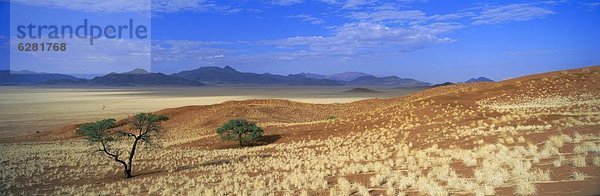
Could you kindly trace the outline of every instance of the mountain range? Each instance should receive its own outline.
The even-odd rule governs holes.
[[[455,83],[449,82],[443,82],[445,83],[436,84],[432,85],[432,87],[436,87],[443,86],[453,85]]]
[[[495,81],[485,77],[480,77],[478,78],[472,78],[466,81],[465,83],[469,83],[482,82],[495,82]]]
[[[329,75],[325,75],[313,73],[302,73],[298,74],[308,78],[319,79],[327,79],[345,82],[349,82],[358,78],[365,76],[370,76],[370,75],[365,73],[359,72],[342,72],[344,73],[340,73]]]
[[[135,69],[131,71],[122,73],[112,73],[102,76],[95,77],[91,79],[85,79],[63,74],[39,73],[25,70],[23,71],[14,71],[10,74],[8,70],[0,71],[0,85],[26,85],[30,84],[47,85],[111,86],[197,86],[226,84],[243,85],[284,85],[323,86],[358,85],[359,86],[380,86],[411,87],[432,86],[429,83],[409,78],[402,78],[395,76],[391,76],[379,77],[364,73],[358,72],[347,72],[329,75],[324,75],[312,73],[306,73],[283,75],[264,73],[260,74],[256,73],[241,72],[229,66],[219,67],[212,66],[210,67],[201,67],[197,69],[179,72],[169,75],[161,73],[151,73],[143,69]],[[482,77],[470,79],[468,82],[475,82],[490,81],[492,80]]]
[[[377,77],[369,74],[358,72],[346,72],[342,73],[328,75],[324,75],[312,73],[304,73],[298,74],[309,78],[320,79],[328,79],[337,81],[343,84],[350,85],[384,86],[407,87],[425,86],[429,86],[432,84],[425,82],[419,81],[414,79],[406,78],[402,78],[395,76]]]
[[[223,68],[217,67],[202,67],[194,70],[184,71],[173,74],[174,76],[186,79],[191,81],[195,81],[210,84],[246,84],[257,85],[261,84],[278,85],[296,85],[319,86],[337,86],[344,85],[334,80],[324,79],[318,79],[310,78],[297,74],[292,74],[285,76],[266,73],[261,74],[253,73],[241,72],[234,69],[231,67],[227,66]]]
[[[43,83],[49,81],[58,81],[62,80],[67,81],[77,81],[81,79],[79,78],[68,75],[63,74],[43,73],[38,73],[27,70],[18,71],[14,71],[4,70],[0,70],[0,85],[11,85],[36,84]]]
[[[347,82],[347,84],[354,85],[367,85],[384,86],[407,87],[409,87],[430,86],[432,84],[408,78],[400,78],[396,76],[378,77],[370,75],[366,76],[363,76],[355,79],[351,81]]]

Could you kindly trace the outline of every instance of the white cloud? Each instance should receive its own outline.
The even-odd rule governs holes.
[[[552,10],[529,4],[513,4],[483,8],[481,12],[478,16],[472,17],[473,21],[473,24],[493,24],[507,22],[521,21],[525,21],[543,17],[548,15],[555,14]]]
[[[366,22],[354,22],[345,24],[335,28],[330,36],[299,36],[276,40],[251,41],[247,42],[218,43],[181,40],[153,41],[153,66],[178,66],[174,67],[160,68],[168,70],[180,70],[191,69],[201,66],[248,65],[271,65],[276,62],[290,62],[300,60],[314,60],[321,63],[324,59],[334,59],[348,61],[358,58],[362,59],[385,55],[396,55],[409,52],[436,44],[451,42],[455,40],[442,35],[462,27],[458,24],[448,23],[435,23],[424,25],[417,25],[406,27],[392,27],[381,24]],[[267,48],[259,52],[249,48]],[[235,48],[245,48],[240,50]]]
[[[169,61],[171,62],[175,62],[181,59],[201,60],[210,59],[215,59],[224,57],[228,51],[224,49],[221,49],[218,47],[227,43],[205,42],[200,41],[180,40],[157,40],[152,42],[152,60],[165,62]]]
[[[273,0],[272,2],[273,4],[282,5],[292,5],[302,3],[305,1],[301,0]]]
[[[461,19],[466,17],[470,17],[474,16],[474,13],[472,12],[458,12],[456,13],[445,14],[439,15],[434,15],[427,17],[430,19],[437,21],[443,21],[456,20]]]
[[[301,14],[297,15],[291,15],[286,17],[289,18],[299,19],[304,22],[309,22],[307,23],[315,24],[316,25],[326,23],[322,19],[314,17],[309,15],[304,14]]]
[[[155,12],[171,13],[184,11],[205,12],[230,13],[237,13],[245,10],[248,11],[257,11],[256,9],[248,8],[249,9],[244,8],[236,7],[225,4],[219,4],[214,1],[204,0],[152,0],[152,11]]]
[[[411,25],[420,24],[425,24],[433,22],[441,22],[439,21],[450,22],[455,21],[466,17],[473,16],[474,13],[470,12],[460,12],[444,14],[428,15],[424,12],[420,10],[400,10],[395,7],[391,6],[378,6],[371,9],[358,12],[353,12],[348,15],[347,18],[358,21],[379,23],[390,24],[407,24]]]
[[[352,12],[346,16],[347,22],[341,25],[331,27],[333,32],[329,35],[303,36],[296,36],[281,40],[267,41],[268,44],[273,44],[285,49],[289,49],[303,52],[302,55],[319,54],[337,55],[348,56],[370,54],[399,53],[410,52],[419,49],[437,44],[455,41],[455,39],[445,36],[444,34],[454,31],[465,26],[455,21],[473,14],[469,12],[454,13],[435,15],[428,15],[424,12],[419,10],[400,10],[393,6],[376,6]]]
[[[151,8],[150,0],[104,0],[100,1],[94,0],[11,0],[11,3],[17,3],[34,6],[57,8],[75,10],[94,12],[134,12],[138,13],[143,12],[149,12]]]
[[[589,11],[593,11],[599,8],[600,8],[600,1],[594,1],[596,2],[582,3],[583,6],[587,7]]]
[[[304,49],[312,51],[338,55],[352,55],[363,52],[393,51],[400,52],[412,51],[432,44],[443,43],[453,41],[453,39],[446,37],[440,35],[442,34],[462,27],[457,24],[441,23],[437,23],[426,25],[419,25],[407,27],[391,27],[380,24],[365,22],[359,22],[357,23],[349,23],[336,28],[333,34],[329,36],[299,36],[273,42],[269,42],[284,47],[307,47]]]
[[[392,22],[396,23],[403,22],[419,20],[423,20],[426,19],[426,15],[424,12],[417,10],[402,10],[388,9],[386,10],[382,10],[370,12],[356,12],[351,14],[350,17],[354,19],[363,21],[382,22]]]
[[[349,9],[353,9],[358,7],[367,5],[371,5],[377,2],[377,0],[348,0],[343,4],[342,8]]]
[[[549,10],[529,4],[513,4],[501,6],[482,7],[452,12],[429,15],[424,11],[387,3],[383,3],[372,0],[358,1],[321,0],[321,2],[339,7],[339,12],[347,15],[341,17],[345,20],[342,24],[327,27],[331,30],[329,33],[311,36],[295,36],[283,39],[227,43],[243,49],[234,49],[218,44],[195,43],[191,45],[182,42],[176,47],[159,49],[162,50],[154,59],[167,60],[191,59],[190,62],[202,62],[207,65],[242,64],[248,64],[260,62],[267,63],[313,59],[353,59],[369,57],[380,55],[397,55],[437,45],[457,41],[446,34],[465,27],[463,23],[492,24],[496,23],[527,20],[553,13]],[[322,24],[323,20],[307,14],[285,16],[314,24]],[[277,1],[281,5],[290,5],[304,1]],[[254,50],[258,47],[264,47],[259,50]]]
[[[157,12],[169,12],[190,11],[197,11],[204,10],[206,9],[206,5],[205,5],[203,0],[152,0],[152,11]]]
[[[343,9],[358,9],[362,7],[374,5],[379,1],[377,0],[319,0],[319,2],[332,5],[338,6]]]
[[[319,2],[330,4],[336,4],[339,2],[336,0],[322,0]]]
[[[223,4],[218,4],[212,0],[104,0],[100,1],[96,0],[18,0],[12,0],[11,2],[27,5],[34,6],[65,9],[101,13],[124,13],[128,12],[133,13],[150,13],[150,11],[168,13],[186,11],[196,11],[200,12],[209,11],[225,13],[234,13],[242,11],[242,8],[238,8]]]

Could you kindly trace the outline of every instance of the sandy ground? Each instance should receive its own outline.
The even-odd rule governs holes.
[[[600,80],[600,66],[532,75],[499,82],[451,85],[419,91],[404,96],[385,99],[369,99],[346,103],[317,104],[275,99],[228,101],[216,104],[176,107],[155,111],[171,118],[162,124],[161,140],[162,148],[146,147],[136,153],[133,178],[124,180],[121,167],[106,155],[96,153],[98,146],[90,145],[76,134],[77,124],[18,137],[0,139],[1,163],[0,194],[48,194],[69,195],[89,193],[97,195],[405,195],[600,195]],[[244,118],[255,122],[265,130],[265,136],[252,145],[241,148],[234,142],[221,141],[214,130],[232,118]],[[119,125],[118,130],[129,130],[128,126]],[[125,125],[128,119],[119,119]]]
[[[227,86],[187,88],[183,87],[141,87],[119,88],[70,88],[23,86],[0,86],[0,128],[0,137],[44,131],[74,123],[81,123],[102,118],[124,118],[139,112],[150,112],[162,109],[192,105],[204,105],[220,103],[226,101],[256,99],[284,99],[308,103],[345,103],[370,98],[386,98],[406,95],[420,89],[396,89],[389,87],[367,87],[378,91],[375,93],[344,93],[342,92],[354,88],[350,86],[332,87],[303,87],[299,86],[261,87],[245,87]]]

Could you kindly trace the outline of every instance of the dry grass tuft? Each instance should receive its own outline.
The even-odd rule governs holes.
[[[573,171],[571,175],[572,179],[576,180],[577,181],[581,181],[586,180],[584,179],[588,176],[586,174],[581,172],[575,171]]]
[[[515,194],[520,195],[533,195],[536,193],[537,189],[534,183],[525,181],[519,181],[516,183]]]
[[[572,157],[571,161],[571,165],[575,167],[585,167],[586,165],[586,157],[582,155],[577,155],[573,157]]]

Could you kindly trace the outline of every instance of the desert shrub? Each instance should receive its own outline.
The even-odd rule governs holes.
[[[379,187],[386,183],[387,181],[387,177],[386,175],[378,174],[370,178],[370,185],[373,187]]]
[[[226,123],[221,127],[217,129],[217,134],[219,134],[223,140],[235,141],[239,142],[240,147],[243,147],[244,142],[247,143],[253,142],[260,138],[263,134],[263,130],[261,127],[257,126],[255,122],[248,121],[244,119],[233,119]]]
[[[330,195],[350,195],[356,192],[354,189],[353,185],[347,180],[344,178],[338,178],[337,182],[337,186],[336,188],[331,190]]]
[[[516,186],[515,193],[519,195],[534,195],[537,190],[537,189],[534,183],[526,181],[518,181],[517,183],[516,181]]]
[[[573,171],[571,175],[572,179],[579,181],[581,181],[586,180],[584,179],[588,176],[586,174],[581,172],[575,171]]]
[[[600,153],[600,147],[592,142],[588,141],[581,143],[573,148],[573,152],[577,154],[586,154],[590,152],[596,153]]]
[[[554,167],[559,167],[563,164],[562,163],[560,159],[557,159],[552,162],[552,163]]]
[[[593,160],[593,165],[597,167],[600,167],[600,157],[595,157]]]
[[[586,157],[581,155],[577,155],[577,156],[572,157],[571,161],[572,166],[577,167],[585,167],[586,165]]]
[[[560,135],[554,135],[556,136],[552,136],[549,138],[549,142],[554,146],[558,148],[560,148],[564,145],[565,139]]]
[[[116,127],[115,119],[106,119],[94,122],[83,124],[76,132],[84,136],[91,145],[100,145],[98,150],[105,153],[107,155],[112,159],[122,165],[126,178],[132,178],[132,166],[134,157],[139,143],[144,143],[150,145],[158,144],[154,141],[158,136],[158,134],[162,129],[159,123],[168,120],[166,116],[147,113],[140,113],[135,115],[131,121],[129,121],[131,130],[116,130],[110,131]],[[126,160],[121,158],[122,152],[127,151],[126,149],[122,149],[113,144],[123,139],[131,139],[133,141]]]
[[[544,171],[539,169],[534,171],[531,174],[531,179],[535,181],[550,181],[551,179],[550,175],[550,171],[548,170]]]
[[[355,184],[357,191],[358,195],[367,196],[371,195],[370,194],[368,188],[367,188],[364,186],[360,184]]]
[[[334,120],[338,117],[337,116],[331,115],[332,116],[329,116],[328,115],[327,120]]]

